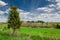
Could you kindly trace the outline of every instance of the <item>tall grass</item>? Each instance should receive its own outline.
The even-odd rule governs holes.
[[[12,29],[8,30],[10,29],[7,29],[3,31],[2,31],[0,30],[0,40],[60,40],[59,37],[60,39],[60,29],[50,28],[36,28],[26,27],[22,27],[16,31],[19,33],[18,36],[13,36],[9,34],[12,32]],[[2,27],[0,24],[0,29],[2,29],[3,30],[5,28],[3,27],[7,27],[2,25]]]

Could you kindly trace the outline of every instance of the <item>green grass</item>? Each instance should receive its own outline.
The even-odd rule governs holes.
[[[12,36],[8,34],[13,31],[11,30],[13,29],[9,30],[7,29],[3,32],[4,31],[0,31],[0,40],[32,40],[30,39],[35,40],[39,40],[39,38],[41,38],[45,40],[53,40],[49,38],[54,38],[54,39],[55,40],[55,38],[59,38],[60,38],[60,29],[48,28],[32,28],[26,27],[22,27],[18,30],[17,31],[19,34],[19,36]],[[6,26],[0,26],[0,30],[4,28]]]
[[[23,27],[25,28],[21,27],[20,31],[22,34],[26,34],[35,35],[39,35],[43,37],[56,37],[60,38],[60,29],[47,28],[29,28]]]

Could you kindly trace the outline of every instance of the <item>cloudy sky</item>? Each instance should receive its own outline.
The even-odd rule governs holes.
[[[8,14],[10,13],[8,13],[10,9],[9,6],[12,4],[18,6],[18,11],[20,14],[20,16],[21,20],[28,21],[29,20],[30,21],[35,20],[33,21],[42,20],[46,22],[48,21],[49,22],[60,22],[60,0],[0,0],[0,22],[7,22],[8,18]]]

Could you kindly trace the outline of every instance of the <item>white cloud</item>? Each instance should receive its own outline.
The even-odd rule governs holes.
[[[31,13],[29,12],[27,12],[23,10],[19,9],[18,8],[18,13],[19,11],[20,15],[21,20],[28,21],[26,20],[31,20],[31,18],[27,16]],[[0,22],[7,22],[8,18],[8,15],[7,17],[3,15],[6,13],[9,14],[9,12],[10,8],[9,8],[5,11],[0,11],[1,12],[0,15],[1,13],[0,18]]]
[[[60,0],[56,0],[57,2],[57,4],[60,8]]]
[[[28,21],[26,20],[31,20],[31,17],[27,15],[30,15],[32,13],[28,12],[24,11],[25,10],[18,9],[18,11],[20,14],[20,16],[21,20]]]
[[[8,4],[0,0],[0,6],[4,6]]]
[[[45,7],[35,9],[38,11],[41,11],[44,13],[39,15],[41,16],[36,17],[38,18],[36,19],[47,21],[48,21],[52,22],[50,21],[55,22],[60,22],[60,0],[47,0],[53,2],[58,2],[56,4],[52,4]],[[42,12],[38,12],[40,13]]]
[[[3,15],[4,13],[5,12],[0,10],[0,15]]]
[[[54,22],[60,22],[60,16],[59,18],[60,15],[56,13],[57,14],[39,14],[41,15],[37,16],[37,19],[45,21]]]
[[[58,6],[56,8],[60,9],[60,0],[47,0],[49,1],[53,2],[51,1],[56,2],[55,6]]]
[[[10,10],[10,8],[9,8],[4,12],[8,14]]]
[[[6,11],[1,11],[0,9],[0,22],[6,22],[7,21],[7,17],[4,16],[5,12]]]
[[[35,10],[40,11],[44,11],[42,12],[46,13],[44,12],[49,13],[55,10],[54,8],[44,7],[42,8],[38,8]]]
[[[4,15],[5,13],[5,11],[1,11],[0,9],[0,22],[6,22],[7,21],[7,17],[6,19]],[[3,6],[7,5],[7,3],[6,3],[1,0],[0,1],[0,7]]]
[[[36,14],[29,12],[23,11],[25,10],[18,9],[18,11],[20,14],[20,16],[21,20],[28,21],[26,20],[33,21],[31,20],[37,21],[38,20],[42,20],[48,22],[46,21],[52,22],[50,21],[55,22],[60,22],[60,14],[56,13],[55,14],[51,13],[46,12],[48,13],[38,14],[36,12]],[[3,16],[0,17],[0,22],[6,22],[7,21],[7,17]],[[48,10],[46,9],[45,8],[45,7],[41,10]],[[9,12],[7,10],[8,10],[10,9],[7,9],[6,12],[8,13]],[[40,7],[39,10],[40,12]]]
[[[39,8],[38,7],[35,11],[34,9],[34,12],[29,12],[19,9],[18,8],[18,12],[20,13],[20,15],[21,20],[27,21],[28,19],[29,21],[34,20],[35,21],[40,20],[52,22],[60,22],[60,7],[59,3],[60,5],[60,0],[47,0],[53,2],[58,2],[55,4],[51,4],[45,7]],[[1,16],[0,17],[0,21],[5,21],[3,22],[7,21],[7,17]],[[1,11],[0,15],[1,14],[3,14],[5,13],[3,12],[8,13],[10,9],[5,10],[7,11]]]
[[[4,17],[0,17],[0,22],[6,22],[7,20],[8,19]]]

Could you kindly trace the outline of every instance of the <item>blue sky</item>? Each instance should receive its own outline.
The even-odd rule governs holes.
[[[19,8],[26,11],[30,11],[35,9],[39,7],[44,7],[48,5],[54,3],[49,1],[43,0],[1,0],[3,1],[7,3],[8,3],[8,5],[3,7],[2,8],[2,9],[0,8],[2,10],[6,10],[11,4],[18,6],[18,8]],[[4,7],[6,9],[3,9]]]
[[[8,14],[9,10],[11,9],[9,8],[11,4],[18,6],[18,11],[20,14],[20,16],[21,20],[28,21],[28,20],[31,21],[33,20],[34,21],[40,20],[52,22],[60,22],[60,18],[59,20],[60,16],[59,18],[60,14],[60,4],[59,6],[60,2],[59,0],[0,0],[0,22],[5,22],[9,19],[7,19],[8,17],[9,12]]]

